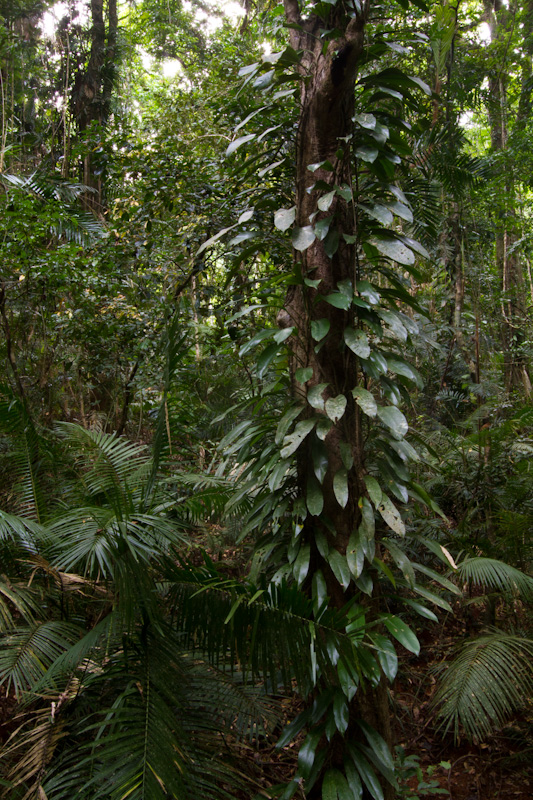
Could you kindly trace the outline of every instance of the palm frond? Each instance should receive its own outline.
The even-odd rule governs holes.
[[[484,739],[492,733],[495,726],[501,726],[514,711],[522,706],[533,689],[533,672],[531,666],[533,655],[533,640],[498,631],[494,631],[464,644],[459,654],[446,670],[435,698],[445,730],[452,729],[458,739],[461,725],[469,738]]]
[[[457,575],[463,582],[471,582],[477,585],[518,596],[527,601],[533,599],[533,578],[510,565],[495,559],[480,557],[469,557],[457,565]]]
[[[38,622],[26,627],[21,626],[14,632],[4,637],[2,650],[0,652],[0,684],[5,683],[8,691],[12,688],[18,696],[31,689],[43,676],[48,666],[69,647],[77,637],[78,629],[74,626],[65,622],[53,621]]]

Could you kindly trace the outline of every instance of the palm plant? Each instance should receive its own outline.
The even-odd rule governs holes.
[[[19,700],[18,725],[0,754],[6,795],[13,797],[68,797],[75,789],[79,798],[172,797],[231,797],[244,780],[235,766],[220,758],[220,731],[226,729],[237,740],[240,732],[269,728],[273,707],[246,684],[238,685],[226,671],[208,665],[199,654],[193,657],[186,639],[177,631],[163,605],[168,586],[164,568],[185,551],[189,540],[177,514],[175,498],[152,476],[152,463],[147,450],[111,435],[88,431],[74,425],[61,425],[57,433],[63,447],[66,476],[39,522],[8,514],[2,514],[0,543],[3,565],[13,567],[0,586],[3,647],[0,658],[0,679]]]

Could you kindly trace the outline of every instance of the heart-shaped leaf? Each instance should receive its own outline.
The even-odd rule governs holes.
[[[286,209],[282,208],[277,210],[274,215],[274,223],[275,227],[281,231],[287,230],[293,223],[295,219],[296,213],[296,206]]]
[[[292,244],[295,250],[304,251],[313,243],[316,237],[312,225],[302,227],[294,227],[292,234]]]
[[[325,405],[325,411],[330,420],[334,423],[341,419],[345,411],[347,403],[346,397],[341,394],[335,397],[327,399]]]
[[[345,508],[348,502],[349,497],[348,478],[348,473],[346,469],[342,468],[335,473],[333,480],[333,489],[337,501],[342,508]]]
[[[368,416],[375,417],[377,413],[377,405],[374,397],[370,391],[361,387],[355,387],[352,391],[355,400],[364,413]]]

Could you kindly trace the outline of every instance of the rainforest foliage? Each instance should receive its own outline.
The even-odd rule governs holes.
[[[154,800],[208,798],[387,800],[449,794],[456,798],[531,796],[532,601],[533,305],[533,0],[262,0],[215,4],[214,0],[76,0],[0,2],[0,473],[0,796],[17,800]],[[478,795],[458,776],[465,758],[473,759]],[[499,792],[509,769],[516,771],[508,796]]]

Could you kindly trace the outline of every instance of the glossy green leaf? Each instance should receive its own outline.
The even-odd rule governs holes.
[[[371,113],[362,113],[355,115],[354,120],[356,122],[362,127],[369,130],[373,130],[376,126],[377,121],[375,116]]]
[[[372,206],[362,204],[358,206],[370,216],[378,221],[382,225],[385,227],[392,225],[393,221],[393,214],[386,206],[379,204],[375,204]]]
[[[346,409],[347,401],[346,397],[341,394],[333,398],[328,398],[325,403],[325,410],[328,417],[333,423],[337,423],[342,417]]]
[[[349,327],[344,330],[344,339],[347,345],[355,354],[364,359],[368,359],[370,354],[370,348],[367,335],[362,330],[350,328]]]
[[[419,372],[414,367],[403,360],[395,356],[387,356],[387,361],[390,371],[402,376],[406,378],[416,385],[419,388],[423,388],[424,384]]]
[[[346,591],[350,583],[350,571],[348,566],[346,557],[342,555],[336,550],[331,550],[328,556],[328,562],[337,580]]]
[[[327,318],[323,318],[318,320],[313,320],[311,323],[311,334],[315,342],[316,341],[320,341],[326,336],[330,329],[330,322]]]
[[[308,381],[313,377],[313,367],[306,367],[304,368],[300,368],[296,370],[295,374],[295,378],[299,383],[304,384]]]
[[[343,774],[339,771],[335,769],[328,769],[324,776],[322,786],[322,800],[353,800],[353,794]]]
[[[415,258],[414,254],[411,249],[397,239],[390,238],[377,238],[372,240],[372,244],[376,247],[378,251],[388,258],[402,265],[410,266],[414,264]]]
[[[360,280],[356,284],[358,293],[366,298],[372,305],[377,305],[380,301],[380,294],[377,288],[367,280]]]
[[[296,558],[293,564],[293,575],[297,583],[298,587],[301,587],[309,571],[310,555],[310,546],[306,544],[301,545]]]
[[[292,234],[292,244],[295,250],[304,251],[309,248],[316,238],[312,225],[302,227],[294,227]]]
[[[291,227],[295,220],[296,212],[296,206],[286,209],[282,208],[277,210],[274,215],[274,224],[277,229],[281,231],[284,231]]]
[[[349,310],[351,303],[351,299],[341,292],[333,292],[323,298],[326,302],[335,307],[344,310]]]
[[[401,536],[405,536],[405,526],[400,513],[389,498],[384,493],[380,503],[378,506],[378,510],[387,525],[396,533]]]
[[[317,205],[318,205],[318,209],[324,212],[328,211],[334,199],[336,194],[335,190],[332,190],[319,198]]]
[[[328,388],[328,384],[324,383],[320,383],[309,388],[307,395],[307,400],[310,405],[314,408],[318,410],[323,410],[325,401],[323,395],[324,391]]]
[[[232,142],[231,142],[226,151],[226,157],[227,157],[236,151],[240,147],[244,144],[256,138],[256,133],[251,133],[238,138]]]
[[[309,475],[307,481],[306,504],[311,515],[315,516],[319,516],[323,510],[324,500],[321,486],[314,475]]]
[[[347,729],[349,721],[349,710],[344,693],[337,691],[334,697],[333,710],[335,722],[337,729],[341,735],[345,733]]]
[[[314,226],[314,230],[316,238],[320,241],[323,241],[327,235],[329,231],[331,222],[333,218],[332,216],[328,216],[318,221]]]
[[[408,424],[406,419],[402,412],[395,406],[379,406],[377,409],[377,413],[379,418],[391,431],[395,437],[399,439],[405,436],[408,430]]]
[[[379,761],[388,769],[392,772],[394,771],[394,764],[392,756],[388,746],[383,738],[373,727],[363,720],[358,720],[358,725],[363,731],[370,747],[374,752]]]
[[[417,655],[420,653],[420,644],[416,636],[411,629],[399,617],[392,615],[383,616],[383,622],[385,626],[394,637],[409,651]]]
[[[335,473],[333,480],[333,489],[337,501],[342,508],[345,508],[349,499],[348,476],[348,471],[344,468]]]
[[[366,415],[371,417],[375,417],[377,413],[377,405],[374,397],[370,391],[361,387],[355,387],[352,391],[355,401]]]
[[[349,750],[357,770],[372,797],[376,800],[384,800],[383,790],[375,773],[365,757],[358,748],[352,745]]]
[[[341,656],[337,665],[337,673],[341,687],[349,702],[352,700],[356,693],[359,684],[359,680],[354,668],[351,664],[346,664]]]
[[[311,451],[313,462],[313,467],[316,477],[320,484],[322,485],[328,468],[328,455],[327,450],[323,442],[315,436],[313,439],[311,446]]]
[[[357,579],[361,575],[364,564],[365,550],[362,543],[359,531],[351,533],[347,548],[346,555],[348,566],[352,575]]]
[[[370,637],[376,648],[377,656],[381,667],[388,680],[392,682],[396,677],[398,669],[398,658],[393,644],[387,637],[381,634],[371,634]]]
[[[303,420],[297,424],[293,432],[286,435],[283,441],[283,446],[280,453],[282,458],[287,458],[295,452],[313,428],[315,424],[315,420]]]
[[[365,484],[370,498],[373,504],[377,508],[382,500],[382,491],[377,480],[373,476],[366,475],[364,478]]]

